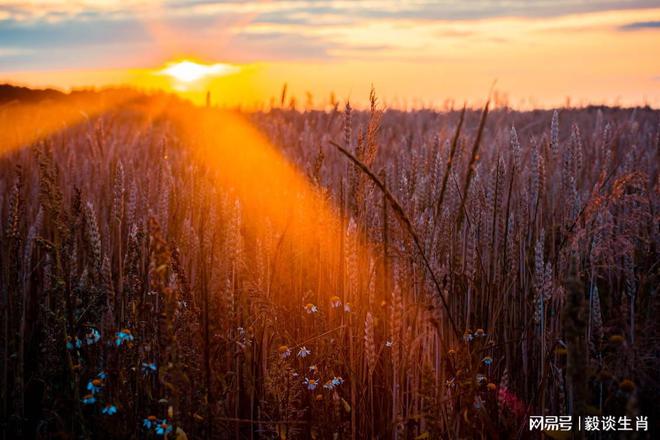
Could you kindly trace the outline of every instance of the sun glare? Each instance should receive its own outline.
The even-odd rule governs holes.
[[[165,68],[159,71],[160,74],[169,76],[179,81],[187,83],[193,82],[203,78],[229,75],[238,72],[239,68],[233,65],[220,63],[210,64],[202,64],[195,62],[186,60],[168,64]]]

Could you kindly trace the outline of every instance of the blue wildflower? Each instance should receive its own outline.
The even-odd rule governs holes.
[[[93,379],[88,382],[87,386],[87,390],[94,394],[98,393],[101,389],[102,385],[103,385],[101,380],[99,379]]]
[[[482,359],[484,360],[482,360],[485,365],[488,366],[492,365],[493,361],[492,357],[488,356],[487,356]]]
[[[83,404],[88,405],[94,404],[96,402],[96,398],[92,395],[94,394],[87,394],[89,395],[85,395],[81,400]]]
[[[68,350],[78,349],[82,347],[82,341],[80,340],[76,337],[70,337],[70,335],[67,339],[66,346]]]
[[[143,422],[143,427],[147,428],[145,429],[151,429],[153,425],[154,426],[156,425],[157,419],[154,417],[156,416],[149,416],[149,417],[144,419]]]
[[[168,424],[166,419],[163,419],[161,423],[156,427],[156,434],[161,436],[164,435],[169,434],[172,430],[172,426]]]
[[[96,376],[100,379],[103,380],[107,379],[107,373],[103,371],[102,371]]]
[[[344,381],[342,377],[335,377],[337,376],[333,377],[332,382],[333,386],[338,386],[344,383]]]
[[[148,362],[142,362],[142,370],[145,375],[150,373],[154,373],[157,371],[157,367],[155,363],[151,362],[147,363]]]
[[[116,406],[111,404],[107,404],[102,410],[102,414],[109,415],[113,415],[117,413],[117,408]]]
[[[129,329],[124,329],[116,333],[115,342],[116,346],[120,346],[125,342],[130,342],[134,340],[134,338]]]
[[[92,345],[96,343],[101,339],[101,335],[99,331],[95,328],[90,328],[88,332],[86,333],[85,337],[85,341],[87,345]]]

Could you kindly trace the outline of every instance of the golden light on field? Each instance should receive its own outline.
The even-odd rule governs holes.
[[[236,73],[240,71],[238,67],[233,65],[221,63],[209,64],[203,64],[187,60],[169,63],[157,73],[170,76],[179,81],[186,83],[194,82],[203,78],[224,76]]]

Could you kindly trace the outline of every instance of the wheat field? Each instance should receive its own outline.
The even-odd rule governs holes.
[[[72,97],[52,100],[38,109],[14,103],[0,107],[3,146],[0,167],[1,414],[3,438],[112,438],[429,439],[528,438],[527,417],[546,414],[648,416],[656,429],[659,361],[658,286],[660,112],[647,108],[588,107],[518,112],[504,106],[439,111],[386,109],[372,92],[371,107],[359,111],[346,102],[326,111],[292,109],[285,105],[251,113],[198,107],[172,97],[135,95],[111,106],[94,106],[108,97],[101,93],[88,96],[84,105]]]

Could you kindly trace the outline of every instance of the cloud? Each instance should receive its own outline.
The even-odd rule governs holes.
[[[657,0],[595,0],[588,2],[581,0],[510,0],[504,1],[470,0],[420,0],[405,2],[398,0],[276,0],[272,1],[148,0],[80,0],[74,1],[56,0],[40,3],[17,0],[0,0],[0,38],[4,52],[0,57],[0,70],[51,67],[75,68],[121,66],[145,53],[161,57],[191,55],[229,61],[323,59],[337,57],[359,57],[368,52],[370,57],[393,55],[399,56],[404,51],[411,56],[425,48],[437,46],[439,42],[495,41],[493,30],[474,26],[475,20],[485,23],[490,19],[509,17],[528,18],[527,23],[544,23],[540,18],[622,9],[657,7]],[[640,21],[621,26],[621,30],[656,28],[658,23]],[[626,18],[609,25],[615,28]],[[516,38],[507,34],[495,37]],[[636,17],[628,17],[627,21],[634,21]]]
[[[645,21],[641,22],[635,22],[629,23],[619,27],[620,30],[625,31],[629,31],[649,29],[660,29],[660,21]]]
[[[328,16],[346,19],[357,18],[379,19],[462,20],[499,17],[555,17],[570,14],[630,9],[653,8],[658,6],[657,0],[594,0],[587,2],[580,0],[537,0],[533,2],[526,0],[493,1],[487,0],[420,0],[412,2],[402,2],[398,0],[366,0],[358,2],[350,0],[324,0],[244,1],[232,0],[218,1],[196,0],[172,1],[142,0],[123,0],[119,2],[103,0],[85,0],[73,2],[62,0],[51,0],[42,3],[11,0],[0,0],[0,17],[14,21],[58,21],[76,17],[80,18],[88,14],[101,14],[106,18],[125,18],[129,16],[169,16],[214,15],[231,13],[252,14],[256,20],[276,21],[280,23],[301,20],[294,17],[301,13],[308,17],[307,24],[313,24],[313,18]]]

